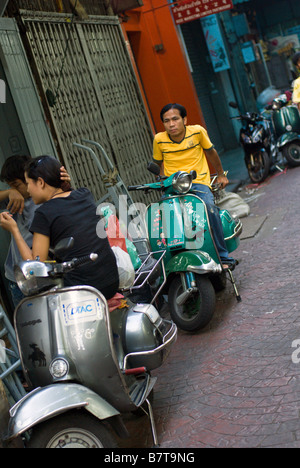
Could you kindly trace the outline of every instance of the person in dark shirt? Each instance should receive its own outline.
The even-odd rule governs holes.
[[[12,233],[23,260],[34,259],[38,256],[41,262],[47,260],[50,248],[54,248],[61,239],[74,237],[74,246],[63,254],[62,261],[67,261],[88,255],[93,252],[98,254],[98,261],[77,268],[65,276],[65,286],[82,285],[89,285],[95,287],[108,299],[112,298],[117,292],[119,285],[119,279],[115,256],[109,244],[107,237],[97,235],[97,226],[99,219],[96,213],[96,207],[91,192],[84,187],[77,190],[72,190],[69,184],[63,183],[60,178],[60,162],[49,156],[42,156],[31,161],[25,168],[25,177],[29,194],[36,205],[42,205],[36,210],[30,230],[33,234],[32,250],[28,247],[21,234],[16,223],[8,213],[2,213],[0,218],[1,226]]]
[[[33,237],[30,229],[34,216],[35,211],[37,207],[32,200],[27,190],[27,186],[24,173],[25,167],[32,159],[30,155],[13,155],[6,159],[1,169],[0,180],[6,183],[9,188],[0,191],[0,208],[12,214],[18,226],[19,230],[27,244],[31,247]],[[8,280],[8,284],[13,304],[15,308],[24,297],[16,282],[14,272],[14,267],[22,261],[22,259],[13,237],[12,237],[4,267],[5,267],[5,276]],[[60,170],[61,182],[65,181],[70,182],[70,177],[63,166]],[[8,199],[8,203],[4,203]]]

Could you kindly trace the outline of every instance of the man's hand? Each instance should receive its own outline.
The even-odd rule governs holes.
[[[224,172],[220,158],[215,148],[212,148],[208,150],[204,150],[206,156],[208,160],[212,165],[215,169],[218,175],[216,181],[216,183],[220,184],[220,186],[222,189],[226,187],[229,183],[229,181],[226,175]]]
[[[222,189],[226,187],[229,183],[229,181],[227,177],[228,176],[222,175],[220,176],[218,176],[216,182],[221,185],[220,186]]]
[[[9,192],[9,202],[7,206],[7,210],[11,212],[12,214],[16,214],[17,213],[21,215],[23,213],[24,207],[24,198],[20,193],[20,192],[14,189],[10,189]]]

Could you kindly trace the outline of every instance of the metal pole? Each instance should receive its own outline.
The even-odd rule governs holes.
[[[272,86],[272,83],[270,75],[265,59],[262,49],[262,47],[260,43],[257,43],[256,46],[259,50],[260,55],[262,60],[267,77],[269,84],[269,86]]]
[[[7,6],[9,0],[0,0],[0,17],[2,17],[3,16]]]

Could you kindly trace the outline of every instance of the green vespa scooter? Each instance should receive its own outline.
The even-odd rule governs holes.
[[[215,244],[207,212],[207,207],[200,197],[191,192],[192,183],[196,176],[196,172],[177,172],[168,178],[159,176],[160,167],[153,163],[149,163],[148,170],[157,176],[157,182],[135,186],[128,187],[128,190],[159,191],[162,195],[161,199],[149,205],[145,214],[145,221],[148,231],[148,236],[152,252],[165,251],[164,264],[167,277],[167,281],[162,293],[167,294],[171,317],[178,327],[186,331],[196,331],[206,326],[213,317],[216,301],[216,289],[224,286],[227,271],[238,301],[242,300],[237,290],[231,269],[224,270]],[[226,245],[229,252],[235,251],[239,244],[239,236],[242,230],[242,224],[239,219],[234,219],[226,209],[220,211]]]
[[[278,151],[282,151],[283,155],[290,166],[295,167],[300,166],[300,116],[297,107],[288,105],[288,99],[286,94],[282,94],[273,100],[272,105],[267,109],[271,110],[271,120],[273,125],[275,144]]]

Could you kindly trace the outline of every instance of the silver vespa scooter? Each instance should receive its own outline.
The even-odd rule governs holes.
[[[173,323],[162,319],[153,304],[137,304],[110,312],[104,296],[97,290],[90,286],[63,287],[63,276],[69,271],[85,263],[95,260],[97,256],[93,255],[60,264],[55,262],[43,263],[37,260],[25,262],[14,270],[20,288],[27,297],[20,303],[15,312],[15,326],[23,370],[29,387],[33,390],[11,408],[7,439],[9,440],[24,434],[27,438],[26,446],[36,448],[111,448],[117,446],[111,427],[120,438],[129,436],[120,414],[141,409],[147,413],[150,419],[154,445],[158,444],[152,408],[149,398],[156,380],[149,372],[162,365],[177,337],[177,329]],[[67,246],[64,242],[56,250],[56,255]]]

